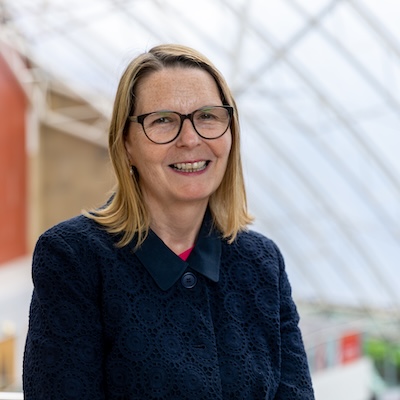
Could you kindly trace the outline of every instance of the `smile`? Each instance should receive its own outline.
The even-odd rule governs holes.
[[[182,163],[172,164],[171,167],[176,170],[178,171],[185,172],[197,172],[201,171],[205,169],[209,163],[209,161],[197,161],[199,162],[187,163]]]

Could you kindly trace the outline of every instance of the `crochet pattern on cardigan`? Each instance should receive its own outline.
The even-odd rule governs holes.
[[[206,218],[194,249],[186,262],[171,252],[152,231],[143,247],[134,253],[134,243],[121,249],[115,246],[117,239],[82,215],[54,226],[38,239],[33,259],[34,290],[31,304],[29,329],[25,348],[23,377],[25,400],[61,400],[65,399],[94,400],[135,400],[139,399],[180,400],[257,399],[314,400],[310,376],[298,322],[298,316],[281,254],[274,243],[262,235],[251,231],[240,233],[234,243],[228,245],[215,230],[204,229],[208,222]],[[190,271],[194,286],[185,287],[182,276]]]

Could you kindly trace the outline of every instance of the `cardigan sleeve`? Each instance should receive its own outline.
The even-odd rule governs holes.
[[[98,297],[98,275],[95,269],[95,260],[90,260],[83,239],[80,235],[52,229],[40,237],[36,246],[33,258],[32,275],[34,286],[30,309],[29,327],[25,347],[23,366],[23,385],[25,400],[61,399],[99,400],[104,399],[102,355],[102,334],[99,302]]]
[[[281,353],[281,372],[280,383],[274,400],[314,400],[314,396],[308,363],[300,330],[298,326],[299,320],[299,316],[294,302],[292,298],[291,287],[285,269],[283,258],[278,248],[276,248],[279,260],[280,280],[280,309]]]

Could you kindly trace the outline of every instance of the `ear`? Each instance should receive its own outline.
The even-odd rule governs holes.
[[[135,164],[133,160],[132,159],[132,158],[128,152],[127,153],[127,163],[129,167],[129,168],[133,166],[135,166]]]
[[[132,157],[129,150],[130,146],[130,145],[125,137],[124,141],[124,145],[126,154],[129,167],[134,164],[132,158]]]

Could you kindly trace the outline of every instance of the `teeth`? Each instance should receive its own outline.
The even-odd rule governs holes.
[[[181,163],[173,164],[173,167],[178,170],[186,172],[196,172],[202,170],[206,167],[206,161],[198,161],[200,162],[188,163]]]

